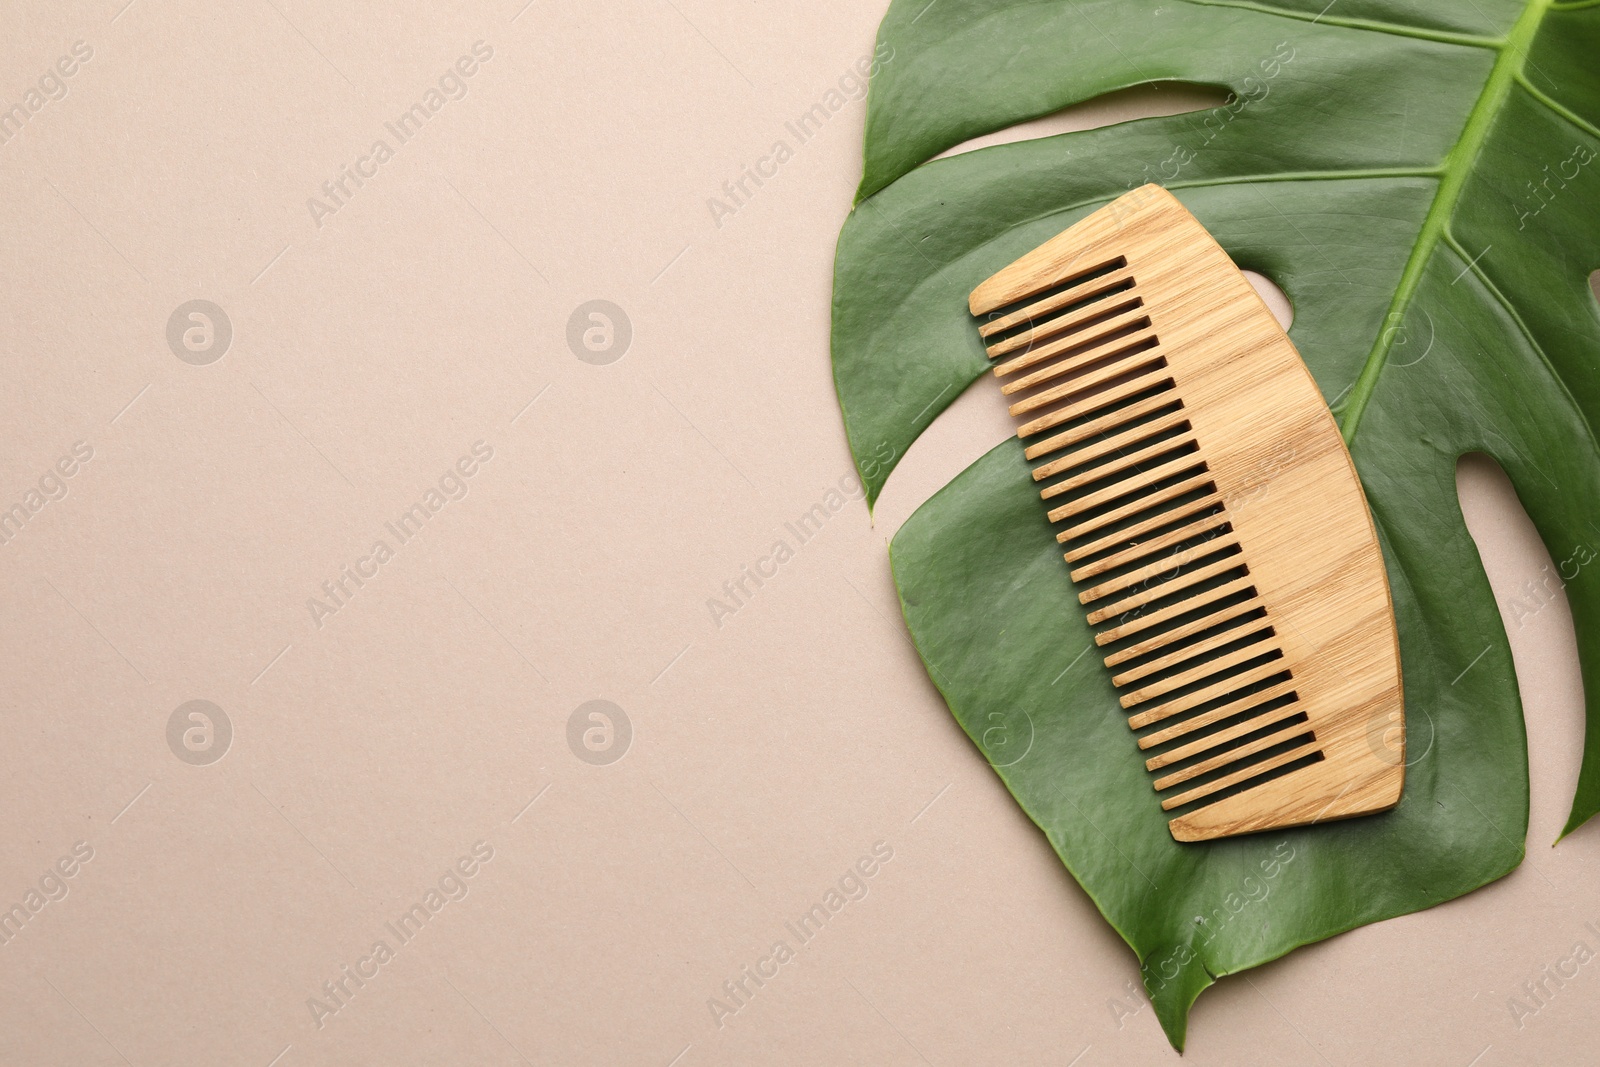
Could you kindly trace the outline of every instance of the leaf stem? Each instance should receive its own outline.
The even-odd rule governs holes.
[[[1445,161],[1443,175],[1376,341],[1343,407],[1342,432],[1347,445],[1353,442],[1359,423],[1394,343],[1394,339],[1441,239],[1445,236],[1456,207],[1494,123],[1527,62],[1527,50],[1552,4],[1552,0],[1531,0],[1502,45],[1497,46],[1500,54],[1458,140]]]

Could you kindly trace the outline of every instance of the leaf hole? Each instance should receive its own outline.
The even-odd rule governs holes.
[[[968,140],[945,151],[935,158],[944,158],[988,147],[1098,128],[1146,118],[1158,118],[1209,110],[1227,105],[1234,97],[1227,88],[1176,81],[1155,81],[1112,91],[1034,119]]]
[[[1562,832],[1577,784],[1585,741],[1584,686],[1564,577],[1579,578],[1600,561],[1579,565],[1586,557],[1580,550],[1600,554],[1600,537],[1585,526],[1569,540],[1555,540],[1553,555],[1521,503],[1511,479],[1494,459],[1483,453],[1468,453],[1457,460],[1456,485],[1462,516],[1492,590],[1511,651],[1527,735],[1530,788],[1529,839],[1553,842]],[[1526,479],[1532,492],[1548,489],[1544,476],[1531,470]],[[1490,641],[1488,637],[1459,658],[1458,672]],[[1485,665],[1480,662],[1458,684],[1465,687]],[[1533,461],[1556,478],[1561,477],[1541,456]],[[1412,709],[1408,700],[1407,717],[1410,731]]]
[[[1293,306],[1282,289],[1266,276],[1251,270],[1241,270],[1244,276],[1261,298],[1285,332],[1289,331],[1294,319]]]
[[[946,408],[913,442],[893,469],[873,508],[874,529],[889,540],[912,513],[977,459],[1003,441],[1016,435],[1016,423],[1008,413],[1007,402],[986,373]]]

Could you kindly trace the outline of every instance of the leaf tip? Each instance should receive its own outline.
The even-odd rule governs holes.
[[[1583,803],[1581,795],[1574,803],[1565,826],[1552,844],[1553,848],[1589,821],[1596,813],[1594,809],[1583,810]]]

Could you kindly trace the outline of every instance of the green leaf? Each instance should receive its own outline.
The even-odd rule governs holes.
[[[1139,955],[1159,1021],[1181,1049],[1189,1005],[1215,977],[1251,968],[1311,941],[1456,897],[1507,873],[1521,861],[1528,814],[1526,741],[1508,644],[1455,494],[1455,462],[1466,452],[1486,451],[1504,466],[1567,584],[1588,697],[1587,745],[1567,833],[1600,809],[1600,573],[1593,502],[1599,498],[1600,310],[1587,279],[1600,262],[1600,1],[1482,0],[1463,6],[1404,0],[1279,0],[894,0],[880,31],[880,53],[894,50],[870,89],[862,197],[839,238],[834,295],[833,368],[852,449],[872,500],[916,436],[988,367],[965,297],[979,281],[1131,187],[1155,180],[1173,191],[1242,266],[1274,278],[1297,309],[1292,336],[1342,424],[1383,540],[1401,639],[1410,764],[1402,803],[1390,814],[1194,846],[1173,842],[1082,613],[1017,442],[1004,442],[925,503],[893,539],[893,568],[911,635],[953,713],[1095,903]],[[1215,110],[1000,146],[926,163],[959,142],[1131,85],[1171,81],[1228,87],[1235,99]]]

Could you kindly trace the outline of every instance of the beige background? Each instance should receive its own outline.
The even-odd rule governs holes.
[[[853,102],[719,228],[706,205],[870,48],[882,4],[733,5],[701,0],[343,4],[4,0],[0,101],[16,104],[80,40],[94,53],[0,150],[4,414],[0,421],[0,508],[20,502],[78,441],[94,454],[0,551],[4,606],[0,906],[45,883],[58,894],[0,948],[0,1064],[902,1064],[1176,1063],[1149,1011],[1117,1011],[1137,965],[953,724],[905,639],[887,569],[884,541],[922,499],[1009,430],[996,396],[970,394],[907,457],[872,525],[856,500],[718,627],[705,604],[850,469],[826,360],[831,253],[858,171],[862,105]],[[1189,1063],[1480,1064],[1585,1062],[1600,988],[1597,962],[1518,1029],[1506,998],[1600,924],[1600,837],[1593,826],[1551,851],[1575,783],[1583,724],[1569,618],[1559,601],[1512,629],[1533,751],[1530,862],[1463,901],[1344,935],[1208,991],[1193,1014]],[[1504,605],[1549,562],[1497,470],[1470,464],[1462,476],[1468,515]],[[719,1028],[706,1002],[749,965],[877,842],[894,852],[851,903]],[[319,228],[305,204],[481,40],[493,58]],[[319,628],[306,606],[413,504],[481,440],[494,456]],[[181,361],[167,341],[168,317],[193,298],[216,302],[234,331],[226,354],[205,366]],[[595,366],[568,348],[568,316],[592,298],[620,305],[633,333],[621,360]],[[167,742],[173,710],[196,698],[221,707],[234,733],[220,761],[184,763]],[[594,698],[616,702],[633,730],[623,759],[596,766],[568,745],[568,718]],[[492,854],[410,942],[387,928],[478,843]],[[393,955],[320,1025],[308,1003],[382,938]],[[1054,121],[1059,129],[1175,105],[1135,94]],[[45,874],[80,841],[94,856],[59,884]]]

